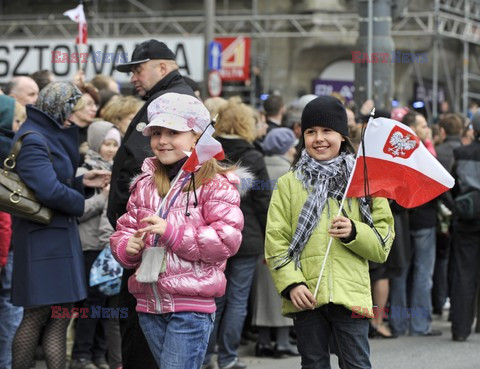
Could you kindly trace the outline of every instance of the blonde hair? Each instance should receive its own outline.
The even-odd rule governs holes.
[[[215,132],[217,136],[223,134],[236,135],[252,143],[256,138],[256,132],[254,112],[252,108],[242,102],[239,97],[233,97],[228,99],[227,103],[223,105],[219,108],[217,120],[215,126]]]
[[[136,114],[140,110],[144,103],[143,101],[139,99],[132,96],[121,96],[108,102],[103,109],[102,116],[103,119],[116,125],[125,117],[131,114]]]
[[[210,113],[211,119],[214,120],[219,110],[223,105],[227,103],[227,100],[223,98],[219,97],[212,97],[205,100],[204,103],[205,106]]]
[[[195,178],[194,180],[195,184],[194,189],[196,189],[212,180],[218,174],[223,174],[237,168],[234,166],[221,166],[216,159],[212,158],[204,163],[198,171],[194,173]],[[166,195],[170,188],[170,180],[167,172],[167,168],[157,160],[157,168],[154,173],[154,180],[159,194],[162,198]],[[188,181],[183,188],[183,192],[187,192],[189,190],[191,181]]]
[[[109,84],[113,82],[113,83],[117,83],[113,77],[107,75],[101,74],[97,74],[90,82],[91,84],[100,91],[101,90],[105,89],[109,89]]]
[[[16,100],[15,99],[14,118],[14,125],[18,120],[18,128],[22,125],[27,118],[26,112],[26,108]]]

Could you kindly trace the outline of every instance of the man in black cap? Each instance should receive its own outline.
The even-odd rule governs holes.
[[[133,177],[141,172],[141,166],[146,156],[153,156],[150,149],[149,137],[143,136],[141,132],[147,121],[147,106],[159,96],[171,92],[195,96],[193,91],[186,83],[178,71],[174,53],[162,42],[153,39],[143,42],[135,48],[130,62],[117,65],[116,69],[121,72],[132,73],[131,81],[137,92],[146,102],[132,120],[126,132],[121,145],[116,154],[112,170],[112,176],[107,214],[110,223],[115,228],[117,219],[126,212],[126,207],[129,197],[129,186]],[[120,325],[122,337],[122,360],[124,369],[144,369],[157,368],[156,364],[138,322],[138,318],[135,308],[135,299],[128,291],[128,279],[135,270],[125,270],[122,279],[122,285],[119,300],[120,307],[128,307],[128,318],[120,320]]]

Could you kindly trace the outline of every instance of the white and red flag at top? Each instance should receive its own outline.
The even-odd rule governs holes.
[[[222,146],[216,139],[212,137],[215,130],[212,124],[209,124],[197,142],[193,151],[190,156],[184,164],[182,168],[185,172],[193,173],[198,165],[202,164],[212,158],[219,160],[223,160],[225,158],[224,153]]]
[[[364,134],[363,141],[360,145],[353,175],[347,190],[346,197],[362,197],[368,194],[373,197],[384,197],[393,199],[400,205],[407,208],[417,207],[435,198],[453,187],[455,182],[453,178],[427,149],[413,131],[407,126],[392,119],[378,118],[369,120]],[[367,182],[365,182],[365,173],[367,173]]]
[[[88,37],[87,24],[83,6],[83,4],[80,4],[75,8],[67,11],[62,14],[68,17],[74,22],[78,23],[78,35],[76,39],[76,44],[87,44]]]

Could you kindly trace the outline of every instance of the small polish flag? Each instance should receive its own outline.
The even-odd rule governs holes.
[[[78,35],[76,39],[76,44],[87,44],[88,35],[86,18],[84,11],[83,4],[80,4],[75,8],[67,11],[62,14],[68,17],[74,22],[78,23]]]
[[[184,164],[182,169],[187,172],[193,173],[198,165],[202,164],[212,158],[219,160],[223,160],[225,158],[223,149],[220,143],[214,138],[212,136],[215,131],[214,127],[210,124],[206,129],[196,144],[195,147],[190,156]]]
[[[427,149],[411,129],[411,128],[394,120],[383,118],[378,118],[369,121],[363,138],[364,142],[365,153],[360,145],[353,176],[347,192],[347,197],[365,197],[365,181],[364,174],[367,173],[369,194],[373,197],[384,197],[393,199],[400,205],[407,208],[417,207],[433,199],[453,187],[455,182],[453,178]]]

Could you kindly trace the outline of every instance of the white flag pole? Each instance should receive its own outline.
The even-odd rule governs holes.
[[[314,292],[314,299],[316,299],[320,284],[326,264],[327,259],[330,251],[333,240],[333,237],[330,236],[323,262],[321,268],[320,272]],[[348,190],[351,184],[355,170],[356,162],[354,167],[350,174],[348,182],[340,204],[338,212],[336,216],[340,216],[341,214]],[[375,108],[371,112],[367,125],[370,123],[374,116]],[[358,153],[357,151],[356,160],[358,159]],[[364,151],[362,155],[365,155]],[[362,139],[363,142],[363,136]]]

